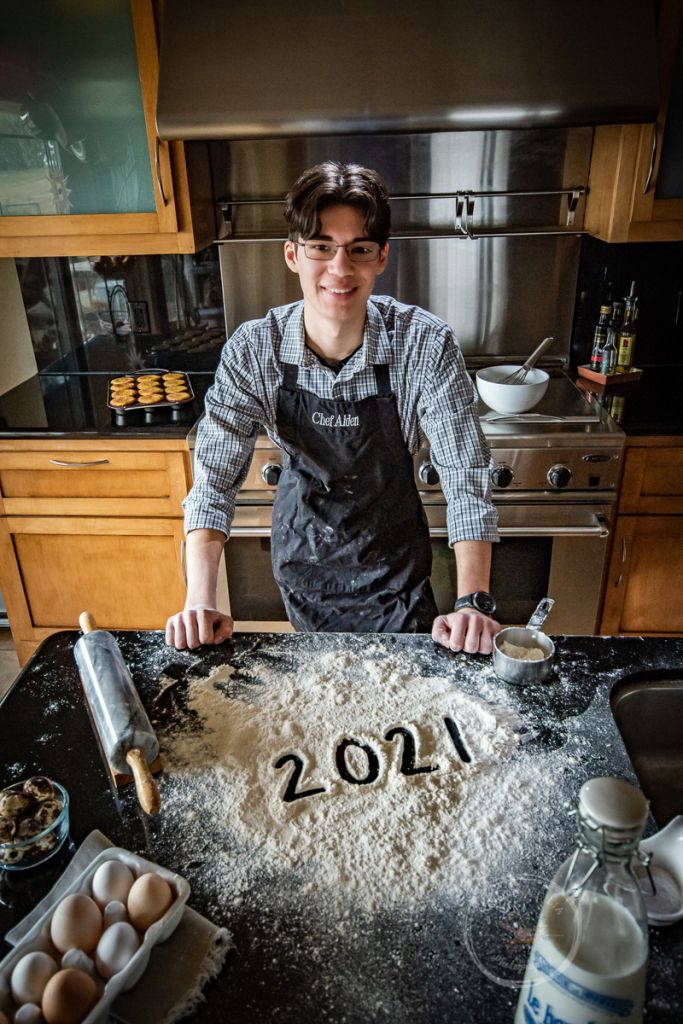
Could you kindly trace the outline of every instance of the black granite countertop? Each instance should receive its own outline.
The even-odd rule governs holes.
[[[680,399],[683,388],[683,366],[645,366],[640,380],[620,385],[611,383],[609,387],[595,385],[583,378],[578,378],[579,385],[590,392],[595,400],[609,411],[629,437],[648,436],[675,436],[683,434],[683,404]]]
[[[148,414],[141,409],[118,416],[107,405],[109,381],[114,374],[108,373],[37,374],[0,397],[0,438],[49,438],[76,439],[113,438],[120,439],[185,438],[202,413],[204,396],[213,379],[213,374],[189,374],[195,399],[176,411],[169,408],[151,410]]]
[[[146,418],[143,412],[128,413],[118,421],[107,405],[107,385],[112,372],[38,373],[0,397],[0,437],[61,437],[67,439],[103,437],[121,438],[184,437],[202,413],[204,396],[213,379],[213,372],[189,373],[195,397],[173,420],[169,411],[156,410]],[[637,382],[605,389],[578,378],[581,387],[590,391],[593,400],[611,410],[627,436],[673,436],[683,434],[683,417],[680,397],[683,390],[683,367],[653,367],[645,367],[642,378]]]
[[[71,838],[78,845],[92,829],[100,829],[114,842],[184,875],[192,885],[191,905],[231,931],[236,945],[219,977],[205,988],[207,1000],[192,1019],[209,1022],[294,1022],[391,1021],[395,1024],[429,1024],[454,1020],[475,1024],[509,1021],[513,1017],[517,989],[492,980],[474,961],[499,953],[490,908],[435,892],[395,913],[353,911],[321,931],[305,886],[280,874],[217,886],[210,866],[220,850],[229,868],[233,837],[200,804],[193,809],[194,823],[182,833],[164,798],[173,780],[161,774],[162,813],[150,820],[141,813],[130,788],[113,793],[94,739],[73,660],[76,633],[63,632],[45,641],[0,705],[0,784],[39,771],[64,783],[71,796]],[[160,738],[183,702],[189,680],[219,671],[256,687],[317,662],[323,654],[406,658],[420,676],[444,676],[458,690],[508,708],[521,719],[528,739],[513,757],[540,760],[550,773],[562,755],[562,779],[548,778],[549,797],[518,822],[514,803],[508,811],[523,840],[514,873],[520,878],[530,871],[545,883],[573,848],[573,825],[559,797],[573,798],[586,778],[608,774],[636,780],[608,706],[614,683],[636,670],[683,668],[683,639],[558,637],[555,667],[546,683],[528,688],[510,687],[495,678],[489,658],[448,654],[425,636],[373,635],[243,634],[219,647],[181,653],[167,647],[160,632],[114,633]],[[683,1002],[683,925],[651,931],[647,1020],[653,1024],[679,1024]],[[4,877],[0,885],[0,931],[3,935],[47,889],[72,851],[66,850],[52,867]]]

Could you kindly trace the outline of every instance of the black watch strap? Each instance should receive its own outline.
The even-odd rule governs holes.
[[[485,591],[478,591],[471,594],[465,595],[457,599],[454,607],[454,611],[458,611],[466,608],[470,608],[484,614],[491,616],[496,612],[496,603],[491,594]]]

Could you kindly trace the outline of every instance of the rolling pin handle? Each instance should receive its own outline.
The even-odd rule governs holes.
[[[95,631],[97,628],[96,622],[94,617],[90,612],[84,611],[79,615],[79,624],[82,632],[85,634]]]
[[[138,800],[143,810],[150,815],[156,814],[160,810],[161,802],[158,788],[152,774],[144,752],[138,748],[133,748],[126,753],[126,761],[131,768],[134,778]]]

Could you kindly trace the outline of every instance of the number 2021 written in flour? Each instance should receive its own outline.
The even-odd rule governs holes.
[[[364,743],[352,737],[346,737],[338,743],[335,753],[335,762],[337,771],[342,781],[354,785],[370,785],[378,780],[380,769],[380,758],[376,750],[368,743]],[[405,726],[398,726],[389,730],[384,737],[390,742],[400,738],[402,742],[402,752],[399,770],[402,775],[409,776],[431,773],[440,770],[437,764],[416,765],[416,741],[413,732]],[[304,759],[296,753],[289,753],[280,757],[275,763],[275,768],[280,769],[291,763],[293,767],[289,779],[282,796],[282,800],[287,803],[327,792],[327,786],[313,786],[306,788],[299,788],[304,770]],[[471,757],[464,744],[457,723],[449,717],[444,717],[444,723],[457,754],[464,763],[471,763]],[[362,751],[367,761],[367,767],[364,775],[357,774],[348,763],[347,753],[353,749]]]

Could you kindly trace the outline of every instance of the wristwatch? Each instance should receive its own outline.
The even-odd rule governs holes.
[[[491,617],[496,612],[496,602],[490,593],[483,591],[478,591],[458,598],[455,603],[454,611],[458,611],[464,608],[471,608]]]

